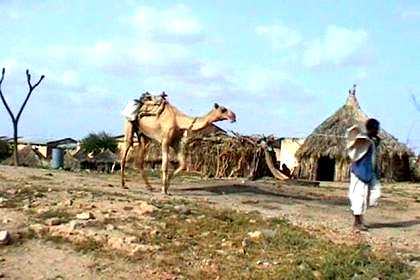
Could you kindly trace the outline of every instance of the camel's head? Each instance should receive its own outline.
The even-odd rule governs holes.
[[[216,102],[214,105],[213,114],[215,114],[215,117],[217,121],[228,120],[232,122],[236,122],[236,116],[234,112],[227,108],[219,105]]]

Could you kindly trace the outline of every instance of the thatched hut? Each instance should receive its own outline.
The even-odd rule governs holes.
[[[109,173],[118,162],[118,156],[114,153],[108,149],[107,149],[94,156],[94,160],[96,164],[96,170],[98,171],[105,172]]]
[[[30,146],[26,146],[18,151],[19,160],[19,164],[22,166],[29,167],[34,167],[45,168],[49,167],[49,162],[38,149],[34,148]],[[14,157],[13,155],[7,159],[2,163],[8,165],[13,165],[14,163]]]
[[[314,130],[312,134],[307,137],[304,143],[296,153],[299,164],[295,174],[300,178],[304,179],[326,181],[344,181],[349,179],[349,166],[350,162],[347,155],[345,137],[347,129],[355,125],[363,126],[368,117],[361,109],[355,93],[355,88],[349,92],[349,96],[345,104],[337,111]],[[399,143],[397,139],[381,128],[380,135],[382,139],[378,154],[382,177],[388,180],[408,180],[410,177],[409,158],[413,153],[406,145]]]

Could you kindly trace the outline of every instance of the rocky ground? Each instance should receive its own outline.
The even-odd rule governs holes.
[[[239,180],[206,180],[185,176],[177,179],[171,189],[173,196],[167,197],[144,189],[138,175],[129,173],[129,189],[120,189],[118,175],[80,173],[0,166],[0,278],[14,279],[241,279],[301,278],[307,279],[342,278],[367,279],[392,277],[403,279],[419,277],[420,249],[420,184],[386,184],[380,207],[370,210],[367,219],[371,228],[368,233],[354,233],[351,229],[351,220],[344,184],[322,184],[319,188],[283,184],[270,180],[251,182]]]

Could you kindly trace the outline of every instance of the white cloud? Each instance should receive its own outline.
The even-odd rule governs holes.
[[[401,19],[406,20],[416,20],[420,19],[420,9],[412,8],[414,9],[407,9],[400,12],[400,15]]]
[[[326,31],[325,35],[321,38],[319,38],[309,43],[303,54],[303,64],[308,67],[315,67],[323,64],[340,65],[351,63],[351,59],[357,56],[358,52],[361,51],[366,44],[368,39],[368,33],[363,30],[354,30],[346,28],[334,26],[329,26]]]
[[[79,75],[76,71],[72,70],[67,70],[63,72],[60,78],[60,82],[65,86],[75,86],[79,85]]]
[[[141,6],[137,8],[133,16],[129,17],[129,22],[131,22],[138,32],[139,36],[147,38],[153,38],[160,41],[166,41],[183,40],[187,39],[194,40],[199,39],[203,28],[199,20],[195,18],[191,11],[187,6],[179,4],[171,7],[167,9],[159,10],[153,7],[147,6]]]
[[[265,38],[270,42],[271,46],[275,49],[289,48],[298,45],[302,40],[301,36],[299,32],[284,25],[278,24],[272,25],[260,25],[255,28],[255,32],[259,35]]]

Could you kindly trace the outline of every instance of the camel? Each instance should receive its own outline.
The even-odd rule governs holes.
[[[236,116],[234,112],[216,103],[209,113],[201,117],[190,117],[183,113],[173,106],[165,99],[166,94],[159,97],[164,98],[164,102],[159,102],[159,113],[155,115],[146,115],[138,118],[133,122],[126,120],[125,124],[124,141],[125,146],[122,154],[121,165],[121,185],[125,188],[125,170],[126,160],[129,150],[133,145],[134,134],[136,134],[139,142],[138,159],[138,165],[141,174],[146,186],[149,190],[153,190],[144,171],[144,161],[146,150],[151,139],[158,141],[161,145],[162,153],[162,166],[161,170],[162,176],[162,193],[167,195],[168,193],[170,178],[177,175],[182,171],[186,169],[185,154],[185,145],[191,132],[199,131],[218,121],[229,120],[232,122],[236,122]],[[170,177],[168,168],[169,160],[169,148],[172,147],[176,153],[179,162],[179,166]],[[159,98],[154,95],[153,98]]]

